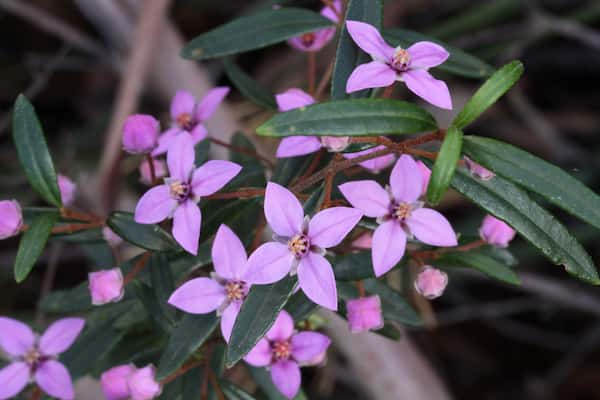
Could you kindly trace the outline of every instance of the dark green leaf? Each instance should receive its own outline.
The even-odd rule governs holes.
[[[508,266],[500,262],[495,258],[481,251],[476,250],[467,252],[455,252],[443,254],[440,258],[436,259],[436,266],[441,267],[463,267],[477,270],[491,277],[504,282],[515,285],[520,285],[520,280],[516,273]]]
[[[271,181],[285,186],[291,183],[293,179],[299,176],[307,169],[314,159],[314,158],[319,156],[316,154],[291,158],[279,159],[276,165]]]
[[[421,318],[400,293],[381,282],[374,279],[363,280],[365,290],[370,293],[379,295],[382,303],[383,313],[385,319],[394,321],[411,326],[421,326],[422,322]]]
[[[225,72],[234,85],[242,94],[251,101],[260,106],[275,111],[277,110],[277,104],[274,95],[268,91],[264,89],[253,79],[236,65],[229,57],[223,60]]]
[[[107,224],[114,232],[125,240],[132,244],[145,249],[155,251],[161,251],[178,250],[179,246],[170,235],[157,225],[151,224],[139,224],[134,221],[133,214],[124,212],[113,212],[107,220]]]
[[[371,255],[371,251],[362,251],[334,257],[330,260],[333,267],[336,279],[346,281],[356,281],[370,278],[374,278],[374,272],[372,264]]]
[[[191,370],[186,373],[183,377],[183,385],[182,389],[181,400],[198,400],[202,398],[202,386],[199,382],[202,376],[201,368],[199,367]]]
[[[220,380],[219,383],[222,390],[228,400],[255,400],[255,398],[245,391],[232,383],[226,380]]]
[[[320,185],[318,188],[314,189],[312,193],[308,199],[304,202],[303,207],[305,215],[312,215],[319,211],[319,206],[322,202],[324,193],[323,192],[323,185]]]
[[[175,287],[171,269],[166,256],[164,253],[153,253],[149,261],[149,264],[151,283],[154,293],[162,312],[166,318],[173,323],[175,319],[175,310],[172,306],[168,305],[168,299],[174,291]]]
[[[58,219],[58,213],[54,214],[42,214],[34,219],[22,236],[19,245],[16,257],[14,269],[15,279],[18,284],[24,281],[31,271],[44,249],[47,241],[50,236],[52,228]]]
[[[196,166],[200,166],[208,160],[211,141],[208,139],[204,139],[196,144],[194,147],[195,155],[195,160],[194,162]]]
[[[318,307],[318,306],[309,299],[306,296],[302,291],[299,291],[292,296],[291,296],[286,305],[285,309],[292,317],[296,321],[301,321],[309,317]]]
[[[449,186],[455,172],[461,151],[463,139],[463,132],[453,126],[450,126],[446,133],[445,137],[433,167],[427,190],[427,201],[433,204],[437,204],[441,199]]]
[[[48,313],[64,313],[69,314],[86,311],[92,308],[91,299],[87,282],[86,282],[72,288],[68,289],[53,291],[39,301],[39,305],[40,309]]]
[[[236,151],[230,151],[230,160],[242,166],[242,170],[240,172],[226,187],[223,191],[234,190],[231,188],[248,187],[263,187],[266,185],[265,168],[263,164],[256,157]],[[244,149],[256,153],[256,149],[248,137],[244,134],[240,132],[236,132],[231,139],[231,145],[235,146],[240,149]]]
[[[226,224],[239,236],[243,243],[248,243],[251,239],[251,235],[255,228],[257,219],[262,210],[261,203],[261,198],[251,198],[253,199],[236,200],[225,204],[221,201],[212,201],[205,207],[202,210],[203,215],[207,216],[203,222],[201,234],[201,240],[203,241],[215,234],[221,224]]]
[[[149,286],[139,280],[135,280],[130,283],[137,297],[141,302],[144,308],[155,324],[164,332],[168,334],[172,331],[174,324],[172,320],[167,317],[163,310],[163,305],[156,296],[156,294],[152,287]]]
[[[177,256],[170,260],[169,264],[175,281],[179,281],[198,269],[206,266],[212,263],[211,254],[212,243],[206,242],[199,246],[197,257],[186,252],[178,254]]]

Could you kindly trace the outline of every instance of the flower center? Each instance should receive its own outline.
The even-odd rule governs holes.
[[[246,295],[246,286],[245,282],[239,281],[228,281],[225,286],[227,297],[230,301],[240,301],[244,299]]]
[[[309,241],[305,234],[298,234],[290,239],[288,243],[288,247],[293,254],[297,257],[302,257],[308,252],[309,248]]]
[[[176,121],[179,126],[184,129],[189,131],[193,128],[194,122],[192,116],[188,113],[182,113],[177,116]]]
[[[315,34],[313,33],[306,33],[301,36],[301,41],[304,46],[308,47],[312,45],[314,43],[315,39]]]
[[[401,47],[397,47],[394,52],[392,59],[391,66],[398,71],[401,72],[407,71],[410,63],[411,57],[407,50],[406,50]]]
[[[411,205],[403,202],[397,205],[394,205],[392,209],[392,217],[401,222],[402,222],[411,215]]]
[[[183,201],[187,199],[190,193],[190,185],[186,183],[183,183],[179,181],[175,181],[170,184],[170,190],[172,197],[179,201]]]
[[[23,357],[23,361],[28,365],[31,367],[35,366],[41,359],[43,357],[37,348],[31,348]]]
[[[272,348],[272,352],[274,359],[278,361],[282,360],[286,360],[290,358],[291,354],[291,343],[287,340],[282,341],[276,341],[271,344]]]

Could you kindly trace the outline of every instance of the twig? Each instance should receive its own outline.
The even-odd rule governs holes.
[[[315,96],[316,84],[316,53],[311,51],[307,53],[307,62],[308,88],[308,92],[313,96]]]
[[[191,370],[203,364],[203,361],[193,361],[183,366],[172,374],[166,378],[161,381],[161,385],[164,386],[170,383],[179,377],[185,374]]]
[[[151,185],[155,185],[157,180],[153,157],[149,154],[147,154],[146,157],[146,159],[149,165],[150,175],[150,182],[153,184]]]
[[[334,64],[335,63],[331,62],[322,77],[318,84],[316,92],[314,96],[316,100],[317,99],[321,98],[322,95],[330,80],[331,79],[334,68]]]
[[[266,157],[261,155],[258,153],[249,149],[242,147],[233,145],[220,140],[213,137],[208,138],[211,142],[221,146],[227,148],[232,151],[250,156],[255,158],[265,163],[269,169],[274,169],[275,166],[273,162]]]
[[[212,386],[217,396],[218,400],[226,400],[226,398],[218,382],[214,373],[209,367],[208,364],[206,368],[208,371],[208,376]]]
[[[242,188],[238,190],[233,192],[218,193],[208,196],[204,197],[204,199],[237,199],[257,197],[264,196],[265,192],[265,188]]]
[[[126,275],[124,279],[123,284],[125,286],[133,280],[145,267],[151,255],[151,252],[147,251],[137,260],[130,272]]]

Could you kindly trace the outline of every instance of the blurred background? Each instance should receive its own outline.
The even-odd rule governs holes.
[[[186,41],[237,16],[284,3],[318,10],[323,5],[319,1],[105,0],[0,0],[0,198],[15,198],[27,205],[42,204],[29,187],[16,159],[10,135],[11,106],[17,95],[24,92],[36,106],[59,171],[78,182],[77,207],[101,213],[113,208],[132,210],[140,189],[135,172],[138,162],[120,158],[120,122],[133,110],[154,114],[167,122],[169,101],[176,89],[187,89],[201,96],[211,85],[229,85],[220,60],[197,64],[177,57],[181,46]],[[310,399],[552,399],[600,399],[600,291],[571,278],[518,238],[511,246],[523,285],[513,288],[476,274],[452,274],[446,294],[432,303],[426,328],[406,332],[399,343],[369,334],[350,337],[339,333],[327,367],[306,371],[306,389]],[[387,0],[384,27],[400,27],[425,33],[476,55],[496,67],[518,57],[526,67],[521,83],[466,131],[497,138],[519,146],[563,167],[597,191],[600,181],[600,0]],[[42,324],[46,316],[35,308],[38,300],[54,288],[68,288],[85,280],[89,267],[102,262],[102,252],[90,246],[52,242],[32,275],[21,285],[14,284],[12,269],[18,238],[0,242],[0,313]],[[236,57],[238,65],[274,93],[305,85],[306,56],[282,44]],[[252,130],[270,115],[246,100],[235,89],[207,127],[213,136],[227,142],[235,130],[241,130],[254,140],[263,154],[273,155],[277,141],[256,138]],[[475,233],[484,213],[451,192],[440,205],[458,231]],[[597,232],[555,209],[551,209],[580,239],[595,260],[600,260]],[[457,111],[482,82],[475,79],[462,79],[433,70],[434,75],[448,82]],[[319,71],[324,74],[335,52],[334,43],[318,54]],[[442,127],[451,120],[453,113],[432,109]],[[96,395],[84,388],[77,398],[94,400]],[[413,99],[407,92],[397,91],[396,97]]]

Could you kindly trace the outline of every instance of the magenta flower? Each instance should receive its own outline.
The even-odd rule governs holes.
[[[151,365],[147,366],[136,370],[129,376],[128,383],[129,391],[131,396],[131,400],[150,400],[160,395],[162,390],[161,384],[155,380],[155,368]]]
[[[479,230],[480,237],[488,243],[494,246],[504,248],[508,247],[509,243],[516,236],[516,231],[503,221],[500,220],[490,215],[486,215]]]
[[[464,158],[466,166],[473,175],[483,180],[489,180],[496,176],[492,171],[487,169],[465,156]]]
[[[0,203],[0,240],[8,238],[19,234],[23,226],[23,220],[21,207],[16,200],[2,200]]]
[[[363,214],[359,210],[347,207],[332,207],[319,212],[311,219],[305,218],[303,208],[295,196],[287,189],[273,182],[269,182],[266,189],[264,208],[266,219],[274,233],[274,241],[262,245],[251,254],[248,261],[247,274],[249,280],[254,284],[268,284],[281,280],[289,273],[298,275],[299,286],[311,301],[332,310],[337,310],[337,290],[333,270],[329,261],[324,257],[325,249],[338,245],[361,219]]]
[[[154,150],[157,145],[158,136],[160,128],[159,122],[153,116],[141,114],[136,114],[128,117],[124,125],[123,132],[122,142],[124,150],[132,154],[145,154]]]
[[[372,243],[372,260],[376,276],[381,276],[395,266],[403,257],[407,240],[413,236],[424,243],[435,246],[453,246],[457,245],[456,235],[446,218],[437,211],[423,207],[423,203],[418,200],[422,191],[422,176],[419,168],[413,158],[407,155],[402,155],[397,162],[390,175],[390,187],[389,192],[384,189],[375,181],[368,180],[349,182],[339,186],[340,191],[353,206],[363,211],[366,216],[376,218],[380,224],[374,233]]]
[[[193,139],[193,143],[195,144],[206,138],[208,134],[204,124],[214,113],[223,100],[230,91],[230,87],[217,87],[208,91],[201,101],[197,103],[196,99],[190,92],[181,90],[177,92],[173,98],[170,109],[172,123],[172,127],[164,132],[158,139],[158,146],[152,153],[153,157],[166,153],[170,146],[179,135],[183,132],[189,133]]]
[[[389,154],[383,156],[361,162],[359,165],[373,173],[377,174],[388,167],[394,162],[395,158],[395,154]],[[377,146],[362,151],[350,153],[344,153],[343,156],[347,159],[351,159],[368,154],[381,150],[385,148],[385,146]]]
[[[192,314],[203,314],[215,311],[221,316],[221,331],[224,338],[228,343],[233,325],[250,287],[247,277],[247,259],[246,252],[242,243],[236,234],[227,226],[222,224],[218,230],[213,243],[212,252],[212,257],[215,273],[211,279],[203,277],[190,280],[177,289],[169,298],[168,303],[179,309]]]
[[[131,376],[136,370],[135,366],[131,364],[126,365],[122,365],[109,369],[102,374],[100,380],[102,391],[107,400],[125,400],[130,397],[130,393],[128,381]]]
[[[68,206],[72,204],[75,198],[77,188],[75,183],[68,177],[58,173],[57,181],[61,198],[63,205]]]
[[[194,162],[195,156],[193,139],[187,132],[178,136],[170,148],[167,155],[167,161],[170,177],[165,179],[165,183],[152,188],[144,194],[138,203],[135,212],[135,221],[144,224],[154,224],[173,217],[173,237],[185,250],[192,254],[197,254],[201,223],[201,212],[197,204],[201,196],[208,196],[219,190],[235,177],[240,172],[241,168],[237,163],[221,160],[210,160],[194,170]]]
[[[67,318],[59,320],[50,325],[43,335],[38,338],[28,326],[16,320],[5,317],[0,317],[0,347],[11,359],[11,363],[7,366],[0,370],[0,400],[13,398],[24,389],[28,382],[32,380],[47,394],[62,400],[74,400],[74,393],[72,379],[66,367],[57,360],[58,355],[68,349],[79,335],[84,326],[85,320],[78,318]]]
[[[422,179],[422,191],[421,195],[425,195],[427,191],[428,186],[431,175],[431,171],[421,160],[417,160],[416,162],[419,169],[421,173]]]
[[[435,106],[446,109],[452,109],[452,103],[449,91],[445,82],[435,79],[427,70],[442,64],[449,57],[449,53],[442,47],[437,44],[426,41],[417,42],[406,49],[399,46],[394,48],[387,44],[375,27],[366,23],[357,21],[346,21],[347,30],[354,41],[361,49],[372,57],[373,61],[369,63],[360,65],[353,71],[347,82],[346,92],[349,93],[369,88],[386,87],[391,85],[396,81],[403,81],[413,93]]]
[[[371,330],[378,330],[384,326],[384,321],[382,316],[381,301],[378,295],[375,295],[367,297],[363,297],[346,301],[347,317],[350,331],[353,333],[365,332]]]
[[[149,159],[145,158],[141,163],[139,167],[140,178],[140,182],[149,186],[153,185]],[[164,178],[167,174],[167,167],[165,161],[159,160],[152,158],[152,164],[154,167],[155,178],[159,179]]]
[[[448,283],[448,277],[446,273],[431,266],[425,266],[421,272],[418,275],[414,283],[416,292],[428,299],[434,299],[440,297],[443,293]]]
[[[298,393],[301,383],[300,365],[311,365],[325,353],[331,342],[327,336],[319,333],[306,331],[294,333],[294,325],[292,317],[286,312],[282,311],[271,328],[267,333],[248,354],[244,359],[248,363],[257,367],[269,367],[273,383],[284,396],[291,399]]]
[[[335,34],[336,28],[330,27],[331,28],[326,28],[313,32],[304,34],[300,36],[292,38],[288,40],[289,45],[298,50],[308,52],[315,52],[321,50],[325,45],[331,41]],[[340,21],[335,12],[329,6],[325,6],[320,13],[322,16],[332,21],[336,24]],[[338,14],[341,14],[342,10],[342,5],[340,0],[334,0],[333,5]]]
[[[92,272],[88,274],[89,285],[89,289],[93,305],[101,305],[113,302],[117,302],[121,300],[124,294],[124,285],[123,276],[120,268],[112,268],[114,269]]]

